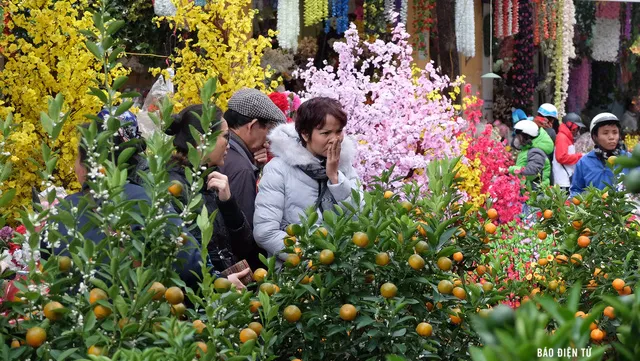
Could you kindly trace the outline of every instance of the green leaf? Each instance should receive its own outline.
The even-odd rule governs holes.
[[[96,323],[96,318],[94,313],[92,309],[91,309],[85,314],[83,332],[86,334],[90,333],[90,332],[94,327]]]
[[[102,60],[104,54],[102,49],[100,49],[96,43],[92,41],[87,41],[86,44],[87,48],[98,60]]]
[[[15,187],[4,192],[0,198],[0,207],[3,207],[9,203],[14,197],[16,193],[16,191]]]
[[[128,77],[126,76],[120,76],[113,81],[112,88],[117,91],[118,90],[128,81]]]
[[[394,331],[392,334],[392,337],[400,337],[405,335],[407,331],[406,328],[402,328],[402,329]]]
[[[113,116],[117,117],[121,115],[126,111],[130,109],[133,104],[133,101],[129,100],[125,100],[127,101],[123,101],[122,104],[119,105],[115,112],[115,115]]]
[[[66,358],[74,353],[79,349],[77,348],[71,348],[73,349],[69,349],[59,354],[56,358],[57,361],[62,361],[66,359]]]
[[[101,280],[97,278],[91,278],[90,282],[96,287],[105,291],[106,292],[110,291],[109,290],[109,289],[105,283]]]
[[[137,149],[133,147],[130,147],[125,149],[120,153],[118,157],[117,162],[118,165],[125,164],[131,157],[135,153]]]
[[[122,296],[118,295],[114,300],[114,304],[117,311],[119,312],[120,316],[125,317],[128,313],[128,306],[126,302]]]
[[[123,20],[116,20],[109,24],[106,31],[107,35],[112,35],[122,28],[125,24],[125,21]]]

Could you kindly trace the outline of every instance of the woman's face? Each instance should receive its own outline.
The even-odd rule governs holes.
[[[78,182],[82,185],[86,180],[88,172],[87,169],[83,163],[82,165],[79,154],[76,158],[74,165],[74,170],[76,174]]]
[[[311,137],[309,137],[305,134],[301,135],[307,144],[307,148],[313,155],[327,157],[328,145],[329,141],[333,139],[338,139],[341,143],[343,139],[343,128],[340,122],[332,115],[327,115],[324,126],[313,130]]]
[[[220,166],[224,165],[224,161],[229,147],[229,142],[227,137],[229,132],[227,122],[223,119],[221,120],[220,129],[221,132],[216,141],[215,149],[209,154],[207,164],[210,166]]]
[[[605,150],[610,151],[614,150],[617,146],[620,139],[620,135],[619,128],[615,125],[604,125],[599,127],[597,133],[595,141],[599,146]]]

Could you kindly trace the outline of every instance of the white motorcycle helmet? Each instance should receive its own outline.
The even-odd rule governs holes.
[[[593,118],[590,125],[590,132],[592,136],[596,134],[598,129],[601,125],[608,124],[616,125],[619,127],[621,126],[618,117],[611,113],[600,113]]]
[[[516,134],[521,133],[525,134],[531,137],[532,138],[536,138],[539,134],[539,129],[538,125],[534,122],[530,120],[522,120],[517,123],[516,123],[514,127]]]

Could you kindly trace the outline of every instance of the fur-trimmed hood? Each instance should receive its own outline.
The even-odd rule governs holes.
[[[268,136],[270,143],[270,150],[273,155],[282,159],[283,161],[292,166],[302,166],[320,162],[320,160],[307,150],[300,142],[294,123],[286,123],[278,126],[272,130]],[[345,135],[342,143],[339,167],[342,171],[353,166],[353,162],[356,154],[356,147],[354,142],[350,137]]]

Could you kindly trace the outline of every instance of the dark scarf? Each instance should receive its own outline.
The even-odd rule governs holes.
[[[333,196],[328,190],[328,177],[326,173],[326,158],[320,158],[322,162],[297,167],[304,172],[308,176],[318,182],[318,197],[314,206],[322,212],[326,210],[333,210],[333,206],[337,204],[337,202]]]
[[[610,156],[618,156],[621,154],[623,147],[620,141],[617,146],[614,150],[610,151],[605,150],[601,148],[597,143],[594,148],[594,152],[597,158],[601,160],[602,162],[606,162]]]

